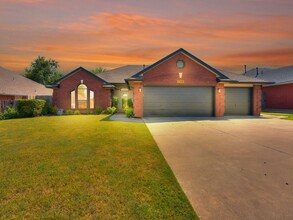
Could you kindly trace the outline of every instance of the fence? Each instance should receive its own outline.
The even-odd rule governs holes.
[[[8,108],[8,107],[12,107],[16,108],[16,106],[17,100],[0,100],[0,112],[2,112]]]
[[[0,100],[0,112],[2,112],[8,108],[9,107],[11,107],[16,108],[17,100]],[[52,96],[37,96],[34,98],[38,99],[42,99],[48,101],[49,101],[50,105],[51,103],[51,106],[53,101]]]

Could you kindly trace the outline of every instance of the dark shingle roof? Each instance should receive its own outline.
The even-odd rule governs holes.
[[[125,79],[129,78],[130,77],[139,72],[145,68],[147,68],[147,66],[144,67],[143,65],[128,65],[120,67],[110,70],[106,71],[98,75],[100,77],[106,81],[110,83],[125,83]]]
[[[277,84],[279,84],[293,81],[293,64],[292,66],[288,66],[276,69],[260,68],[259,68],[258,72],[259,72],[257,77],[256,78],[257,72],[256,74],[256,69],[253,69],[249,70],[246,74],[242,74],[244,75],[255,79],[260,79],[268,81],[274,82]]]
[[[47,88],[43,85],[33,81],[21,75],[16,73],[0,67],[0,94],[2,95],[6,95],[27,96],[52,96],[52,90]]]
[[[237,83],[237,82],[240,83],[259,83],[263,84],[264,83],[269,83],[265,80],[257,78],[253,78],[246,76],[245,76],[241,74],[237,74],[225,71],[221,71],[224,75],[228,77],[230,81]]]

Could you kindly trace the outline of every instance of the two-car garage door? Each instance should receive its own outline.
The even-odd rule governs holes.
[[[144,87],[144,116],[213,116],[214,110],[214,87],[157,87],[151,86],[153,87]]]
[[[150,86],[148,87],[144,87],[144,116],[214,116],[214,87],[160,87]],[[225,87],[225,115],[251,115],[252,109],[252,88],[230,87]]]

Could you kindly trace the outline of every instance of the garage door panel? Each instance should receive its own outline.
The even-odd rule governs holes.
[[[225,115],[250,115],[252,110],[252,89],[250,88],[227,88],[226,86],[225,91]]]
[[[144,87],[144,115],[147,116],[213,116],[213,87]]]

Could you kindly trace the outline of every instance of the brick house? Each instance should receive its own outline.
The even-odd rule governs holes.
[[[83,112],[94,109],[99,106],[104,109],[111,105],[111,100],[113,95],[118,96],[120,103],[124,97],[128,97],[133,98],[134,108],[134,113],[136,117],[150,116],[213,116],[220,117],[226,115],[259,115],[261,110],[261,88],[265,81],[231,73],[227,73],[217,70],[196,57],[185,50],[181,48],[149,66],[129,65],[105,72],[97,76],[81,67],[66,75],[52,85],[47,86],[53,89],[53,101],[56,106],[65,110],[70,109],[77,109]]]
[[[260,79],[272,82],[274,83],[268,85],[264,85],[262,89],[262,93],[263,109],[289,110],[293,110],[293,66],[287,66],[275,69],[259,68],[253,69],[243,74],[246,76],[252,77],[256,79]]]

